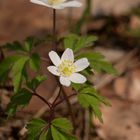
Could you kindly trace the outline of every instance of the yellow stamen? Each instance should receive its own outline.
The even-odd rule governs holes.
[[[64,2],[65,1],[67,0],[48,0],[48,4],[53,5],[58,5]]]
[[[76,68],[73,63],[73,62],[69,60],[66,60],[62,61],[63,62],[59,65],[58,69],[59,73],[63,76],[69,77],[70,76],[74,73],[76,72]]]

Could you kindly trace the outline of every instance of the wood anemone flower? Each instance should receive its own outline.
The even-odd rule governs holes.
[[[30,2],[41,5],[51,8],[56,9],[63,9],[67,7],[81,7],[82,6],[82,2],[81,4],[78,0],[69,0],[71,1],[65,0],[30,0]]]
[[[49,52],[49,56],[51,60],[54,65],[55,66],[50,66],[46,68],[52,73],[52,74],[60,77],[59,80],[62,85],[67,86],[67,87],[71,85],[71,82],[76,83],[82,84],[86,82],[86,77],[79,73],[77,73],[85,69],[89,66],[89,63],[87,58],[82,58],[78,60],[75,63],[74,60],[74,55],[72,49],[67,48],[62,55],[61,58],[59,57],[57,53],[53,51]]]

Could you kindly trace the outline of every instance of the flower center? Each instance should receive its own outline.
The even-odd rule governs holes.
[[[48,4],[53,5],[57,5],[62,3],[67,0],[48,0]]]
[[[69,60],[65,60],[63,61],[62,61],[58,68],[59,73],[63,76],[69,77],[70,76],[74,73],[76,72],[76,68],[73,63],[73,62]]]

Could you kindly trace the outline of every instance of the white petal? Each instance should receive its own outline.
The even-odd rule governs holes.
[[[67,7],[81,7],[82,5],[83,4],[75,0],[71,1],[65,2],[59,5],[60,6],[64,8]]]
[[[48,6],[47,1],[48,0],[31,0],[29,1],[35,4],[43,5],[44,6]]]
[[[74,60],[74,55],[72,49],[67,48],[64,52],[61,58],[61,60],[69,60],[73,62]]]
[[[61,76],[60,79],[60,83],[63,85],[68,87],[69,85],[70,87],[71,81],[66,77]]]
[[[87,79],[86,78],[86,77],[78,73],[76,73],[72,74],[69,78],[73,83],[85,83]]]
[[[60,76],[60,73],[58,72],[58,68],[54,66],[50,66],[46,68],[48,69],[48,71],[57,76]]]
[[[53,9],[57,9],[58,10],[66,8],[61,4],[58,5],[56,5],[52,6]]]
[[[83,70],[89,66],[89,63],[87,58],[83,58],[78,60],[73,64],[76,66],[76,72],[78,72]]]
[[[49,56],[52,62],[55,66],[59,66],[61,62],[60,58],[56,52],[52,51],[50,53],[49,51]]]

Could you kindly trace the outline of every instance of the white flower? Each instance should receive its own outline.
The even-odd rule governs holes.
[[[85,69],[89,66],[89,63],[87,58],[82,58],[78,60],[75,63],[74,60],[74,55],[72,50],[68,48],[64,51],[64,52],[61,57],[61,60],[57,53],[53,51],[49,52],[49,56],[52,62],[55,66],[50,66],[46,68],[53,74],[57,76],[61,76],[60,77],[59,79],[61,84],[68,87],[69,85],[70,87],[71,82],[75,83],[79,83],[80,84],[85,83],[87,79],[86,78],[86,77],[79,73],[77,73]]]
[[[49,7],[55,9],[63,9],[67,7],[80,7],[82,4],[76,0],[70,0],[72,1],[64,0],[30,0],[30,2],[41,5]]]

